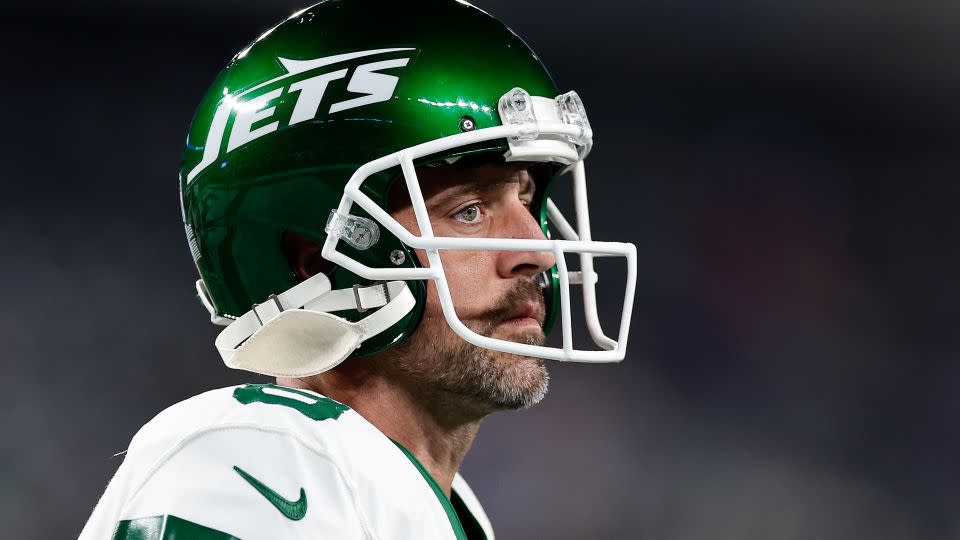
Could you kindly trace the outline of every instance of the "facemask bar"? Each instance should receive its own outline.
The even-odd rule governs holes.
[[[340,236],[329,234],[321,252],[325,258],[369,280],[433,280],[436,284],[444,318],[453,331],[470,344],[502,352],[562,361],[595,362],[615,362],[624,359],[632,311],[636,277],[636,247],[630,243],[591,241],[586,196],[585,174],[582,157],[571,163],[577,223],[576,232],[548,198],[548,216],[566,240],[545,240],[494,238],[435,237],[415,169],[414,160],[460,147],[495,139],[526,140],[539,143],[543,140],[584,140],[584,126],[560,121],[535,121],[537,133],[535,139],[530,139],[530,124],[510,124],[461,133],[414,146],[372,161],[358,168],[346,186],[336,214],[348,217],[353,204],[357,204],[378,222],[411,248],[426,250],[430,268],[371,268],[336,250]],[[523,344],[480,335],[471,330],[457,317],[439,253],[440,249],[552,252],[556,260],[560,289],[560,318],[562,333],[562,348]],[[627,264],[627,276],[619,331],[616,341],[603,334],[597,312],[593,257],[625,257]],[[400,165],[421,235],[415,236],[360,190],[361,185],[369,176]],[[570,298],[570,282],[582,284],[586,322],[592,338],[602,351],[573,349]],[[580,279],[573,279],[566,266],[565,253],[578,253],[581,264]],[[580,157],[586,153],[580,148]],[[587,139],[593,134],[586,131]]]
[[[579,234],[570,225],[551,199],[547,198],[547,212],[550,220],[565,239],[575,241],[584,240],[588,241],[592,240],[591,236],[586,189],[585,170],[583,160],[578,160],[573,167],[574,198]],[[593,255],[588,253],[580,253],[580,260],[581,269],[580,274],[586,322],[591,337],[597,345],[604,349],[609,350],[616,347],[617,342],[606,336],[603,332],[599,319],[596,297],[596,289],[597,275],[593,267]]]

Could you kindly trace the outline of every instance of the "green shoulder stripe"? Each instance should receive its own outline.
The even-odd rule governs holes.
[[[166,515],[120,521],[112,540],[179,540],[183,539],[200,540],[239,540],[238,538],[227,533],[213,529],[170,515]]]

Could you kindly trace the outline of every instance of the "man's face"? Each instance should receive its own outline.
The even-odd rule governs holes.
[[[511,409],[532,406],[546,394],[548,376],[542,360],[494,351],[473,346],[454,333],[444,319],[435,285],[431,280],[423,319],[416,333],[398,349],[401,354],[400,369],[420,382],[435,386],[487,409]],[[545,304],[536,276],[552,267],[555,261],[551,253],[536,252],[441,250],[440,255],[457,315],[470,329],[482,335],[522,343],[542,345],[546,339],[541,327],[545,316]],[[418,176],[435,236],[544,239],[542,230],[528,209],[534,196],[535,185],[525,166],[489,164],[471,168],[446,167],[418,169]],[[404,189],[402,194],[395,193],[392,215],[415,235],[421,234]],[[429,267],[426,254],[418,252],[421,263]]]

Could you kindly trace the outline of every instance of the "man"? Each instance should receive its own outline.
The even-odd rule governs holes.
[[[494,411],[532,406],[546,394],[547,374],[542,359],[606,362],[624,358],[635,276],[633,245],[590,241],[583,162],[592,144],[592,131],[576,93],[560,94],[538,57],[508,28],[467,3],[451,0],[409,2],[344,0],[324,2],[298,12],[241,51],[217,78],[200,105],[189,132],[181,175],[183,214],[189,244],[200,274],[196,292],[216,323],[227,325],[215,342],[227,365],[277,377],[277,385],[248,385],[211,391],[168,408],[140,430],[80,538],[125,538],[493,538],[492,527],[472,492],[457,472],[484,416]],[[623,257],[628,281],[617,340],[604,336],[597,317],[592,256]],[[600,351],[573,348],[569,288],[582,285],[587,327]],[[572,175],[578,226],[569,225],[545,194],[566,171]],[[545,336],[556,320],[562,330],[562,347],[546,347]],[[567,253],[575,253],[581,270],[567,270]],[[567,240],[547,240],[550,225]]]

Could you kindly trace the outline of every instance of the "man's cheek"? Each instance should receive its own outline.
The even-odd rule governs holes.
[[[470,319],[482,315],[485,311],[468,302],[470,300],[464,296],[474,296],[472,295],[464,295],[462,291],[459,291],[455,284],[449,283],[454,306],[454,312],[458,318],[465,322]],[[444,317],[443,309],[439,297],[439,293],[435,282],[431,280],[427,282],[427,301],[425,306],[424,319],[438,319],[443,326],[447,328],[447,323],[443,321]]]
[[[493,252],[485,251],[466,251],[454,252],[447,252],[447,257],[441,256],[444,265],[444,269],[454,302],[457,307],[469,310],[474,314],[491,308],[490,302],[496,300],[490,295],[496,275],[492,257]]]
[[[494,290],[494,285],[497,280],[494,257],[496,252],[486,251],[473,251],[441,250],[440,256],[456,315],[465,323],[474,319],[482,318],[492,310],[498,307],[497,302],[504,292]],[[427,301],[425,318],[443,318],[443,315],[436,283],[431,280],[427,282]],[[427,257],[422,250],[417,250],[417,255],[425,262]]]

